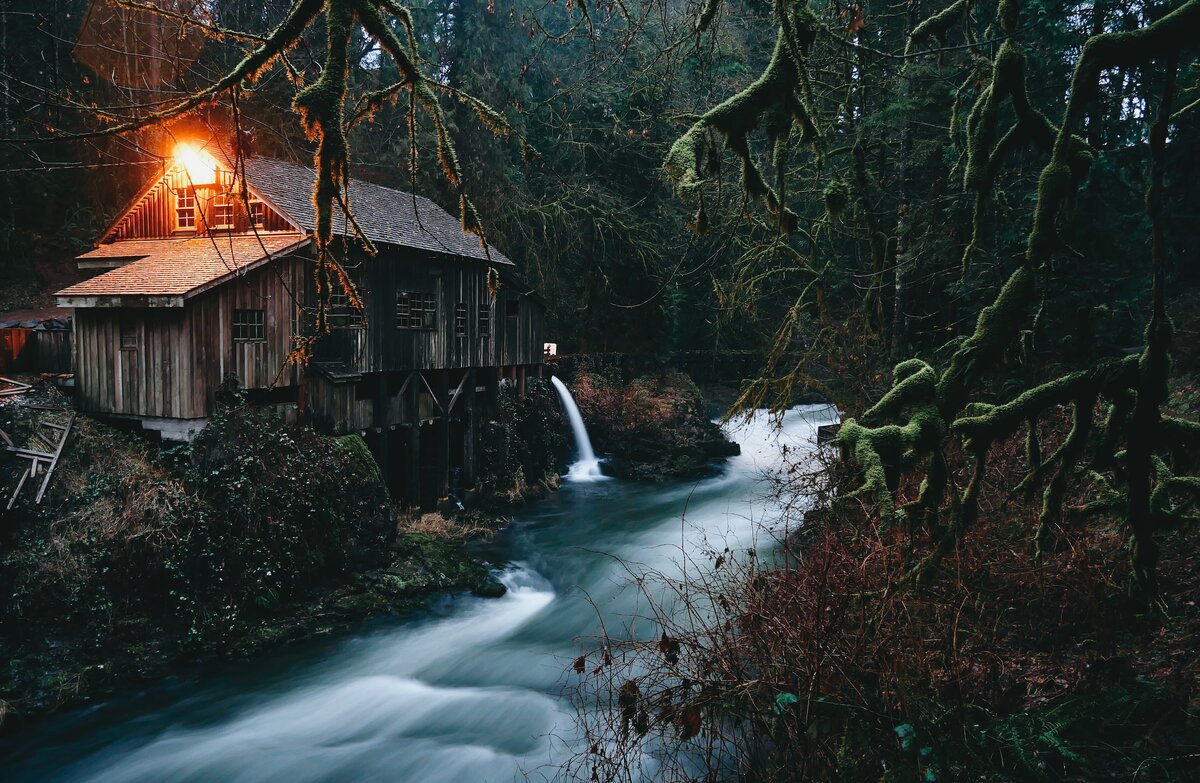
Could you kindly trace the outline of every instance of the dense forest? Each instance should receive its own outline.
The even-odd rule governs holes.
[[[567,769],[593,779],[910,780],[1188,780],[1200,765],[1197,547],[1200,389],[1200,167],[1200,3],[1195,0],[909,0],[902,2],[615,0],[321,0],[152,4],[197,51],[166,85],[119,86],[71,53],[89,3],[9,1],[0,16],[4,82],[0,256],[4,308],[40,306],[74,274],[71,259],[100,234],[178,137],[252,130],[259,152],[315,162],[318,262],[341,274],[327,223],[338,209],[354,210],[355,183],[372,182],[428,195],[516,262],[526,284],[547,302],[547,335],[564,353],[672,356],[704,350],[712,363],[751,359],[725,415],[729,421],[819,398],[837,404],[845,419],[821,465],[794,463],[776,479],[776,495],[804,527],[781,542],[781,558],[714,551],[712,576],[666,585],[693,608],[681,619],[660,611],[652,641],[609,637],[576,661],[589,746]],[[324,315],[317,307],[305,334],[320,334]]]

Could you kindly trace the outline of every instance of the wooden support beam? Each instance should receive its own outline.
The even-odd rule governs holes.
[[[478,414],[476,370],[472,368],[467,370],[465,380],[467,385],[465,402],[464,455],[463,481],[465,487],[475,487],[477,480],[477,447],[478,429],[477,418]]]
[[[405,501],[410,506],[419,507],[421,502],[421,487],[420,408],[420,383],[407,384],[407,419],[410,425],[405,470],[406,483],[405,494]]]
[[[388,373],[381,372],[376,375],[376,391],[373,401],[373,426],[377,434],[376,441],[375,457],[381,474],[384,478],[385,486],[389,484],[392,474],[388,420],[389,416]]]
[[[423,372],[417,372],[426,389],[437,406],[445,415],[446,410],[443,404],[445,400],[440,398],[437,392],[433,389]]]
[[[444,412],[448,415],[453,411],[455,405],[463,391],[468,379],[471,375],[472,371],[468,370],[464,374],[451,396]]]
[[[450,426],[449,413],[449,370],[442,370],[437,372],[436,380],[437,388],[437,400],[442,413],[436,424],[436,447],[434,485],[437,498],[447,497],[449,484]]]

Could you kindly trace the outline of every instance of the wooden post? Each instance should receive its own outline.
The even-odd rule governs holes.
[[[474,487],[477,479],[477,403],[476,396],[477,374],[475,368],[467,369],[464,406],[463,481],[465,487]]]
[[[435,488],[438,499],[447,496],[449,487],[450,422],[449,402],[450,398],[449,380],[450,370],[442,370],[437,372],[435,391],[440,415],[438,421],[436,432],[437,441],[435,470]]]
[[[527,368],[525,365],[521,365],[516,369],[517,377],[517,390],[519,399],[524,400],[526,396],[526,386]]]
[[[409,380],[407,394],[407,420],[409,425],[408,453],[406,463],[406,483],[405,500],[411,506],[419,506],[421,501],[420,491],[421,485],[420,415],[419,397],[422,384],[419,377],[419,371],[414,371]]]
[[[386,487],[391,482],[392,470],[389,437],[388,414],[388,392],[387,373],[379,372],[376,378],[376,391],[373,402],[373,425],[376,435],[376,444],[375,457]]]

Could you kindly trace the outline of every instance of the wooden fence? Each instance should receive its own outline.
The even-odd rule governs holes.
[[[25,327],[0,327],[0,372],[72,373],[72,331],[67,329],[41,330]]]

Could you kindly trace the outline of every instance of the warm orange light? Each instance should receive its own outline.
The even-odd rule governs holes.
[[[216,180],[216,162],[211,156],[189,144],[181,142],[176,145],[173,155],[178,165],[183,167],[192,186],[201,186],[214,184]]]

